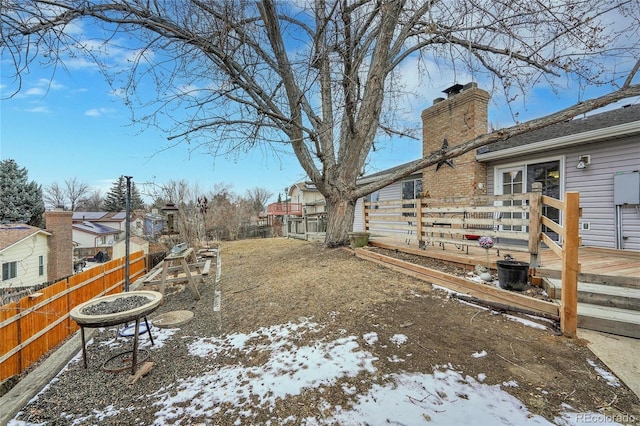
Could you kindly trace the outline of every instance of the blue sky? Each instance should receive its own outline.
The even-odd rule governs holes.
[[[273,192],[273,202],[284,188],[305,179],[305,175],[293,154],[265,155],[261,148],[229,157],[215,158],[184,143],[175,144],[156,128],[145,128],[131,123],[130,111],[94,67],[84,61],[68,62],[68,70],[58,69],[53,76],[51,69],[39,69],[35,63],[23,76],[22,90],[12,98],[0,100],[0,160],[13,159],[28,170],[29,178],[44,186],[75,178],[105,192],[120,175],[133,176],[133,181],[142,189],[147,182],[163,184],[173,180],[185,180],[206,193],[219,183],[230,185],[233,192],[242,195],[250,188],[261,187]],[[433,99],[442,96],[441,91],[455,83],[466,83],[475,79],[471,76],[458,75],[455,80],[436,71],[430,73],[429,82],[421,82],[409,61],[401,70],[408,91],[417,97],[405,106],[412,111],[408,118],[416,128],[420,128],[420,112],[432,104]],[[593,90],[579,96],[579,89],[570,85],[558,95],[542,87],[530,92],[526,103],[514,103],[515,109],[522,112],[518,118],[522,121],[548,114],[573,104],[579,100],[603,93],[604,89]],[[371,173],[419,158],[421,154],[421,142],[413,140],[394,140],[376,144],[377,150],[368,166],[367,172]],[[497,95],[490,104],[489,121],[501,127],[513,124],[510,113]],[[0,86],[2,99],[8,94],[9,65],[3,59]],[[623,101],[616,106],[631,102]]]

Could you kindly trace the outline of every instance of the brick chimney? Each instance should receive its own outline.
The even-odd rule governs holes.
[[[423,134],[423,156],[428,156],[433,152],[442,149],[445,141],[450,148],[488,132],[488,103],[490,96],[488,92],[478,88],[476,83],[470,83],[463,85],[457,84],[445,90],[447,99],[437,98],[432,106],[422,112]],[[447,163],[442,163],[438,167],[434,165],[423,171],[423,190],[435,198],[458,196],[484,195],[486,191],[486,166],[475,161],[475,149],[463,155],[452,159]]]
[[[49,239],[48,269],[47,267],[48,281],[54,281],[69,276],[73,274],[73,250],[72,227],[72,220],[73,212],[69,211],[54,210],[45,212],[45,217],[46,231],[53,235]]]

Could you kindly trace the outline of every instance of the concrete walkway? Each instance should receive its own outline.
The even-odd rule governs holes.
[[[640,339],[637,339],[605,333],[583,329],[579,329],[577,334],[579,338],[585,339],[589,342],[588,347],[607,367],[611,371],[640,398]]]

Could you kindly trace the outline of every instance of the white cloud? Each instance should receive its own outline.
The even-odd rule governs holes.
[[[84,114],[85,116],[96,117],[100,117],[102,116],[111,114],[115,112],[115,110],[111,108],[105,108],[99,107],[101,108],[95,108],[87,110]]]
[[[51,111],[45,106],[38,106],[36,107],[25,109],[26,112],[41,113],[48,113]]]
[[[41,96],[45,94],[46,92],[43,88],[39,87],[35,87],[33,88],[28,89],[23,93],[27,96]]]

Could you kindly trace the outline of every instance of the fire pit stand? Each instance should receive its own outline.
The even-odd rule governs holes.
[[[147,315],[153,312],[161,303],[163,297],[161,293],[153,291],[131,291],[133,292],[119,293],[101,297],[85,302],[75,307],[70,313],[71,318],[74,319],[81,329],[82,344],[84,368],[87,369],[87,357],[86,353],[85,328],[98,328],[105,327],[127,323],[135,321],[133,350],[131,351],[133,356],[131,370],[131,374],[135,374],[135,369],[137,365],[138,340],[140,321],[144,319],[147,331],[152,345],[154,344],[149,325],[147,319]],[[88,309],[104,302],[114,302],[118,299],[123,298],[141,296],[149,301],[139,306],[119,312],[99,314],[86,313]]]

